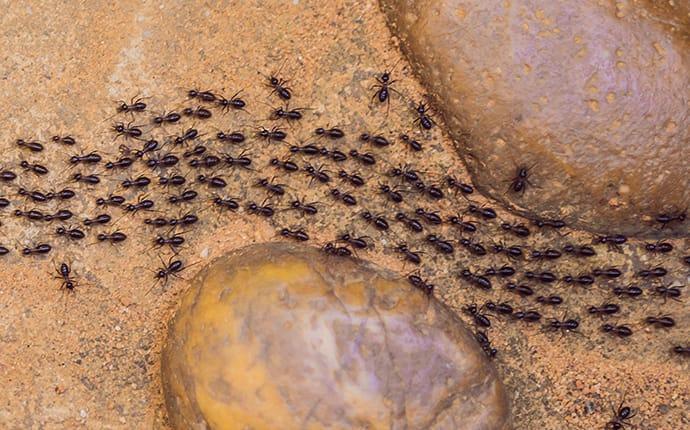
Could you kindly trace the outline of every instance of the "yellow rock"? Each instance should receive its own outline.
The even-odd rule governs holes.
[[[162,376],[169,419],[176,429],[435,429],[509,429],[509,408],[502,385],[472,335],[447,307],[393,275],[359,261],[323,255],[317,249],[286,244],[250,245],[215,261],[194,279],[171,325],[162,357]]]

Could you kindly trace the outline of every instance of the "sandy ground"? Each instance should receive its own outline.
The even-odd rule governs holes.
[[[165,286],[154,283],[154,272],[171,253],[151,248],[154,232],[142,223],[145,213],[121,218],[122,210],[95,208],[94,199],[116,191],[129,199],[144,194],[157,201],[160,214],[175,215],[185,210],[196,211],[203,220],[185,235],[184,260],[190,265],[183,276],[189,279],[207,260],[244,244],[275,240],[278,227],[304,226],[315,244],[322,244],[344,230],[373,237],[375,249],[359,255],[405,274],[414,269],[390,249],[401,240],[425,252],[422,273],[437,285],[437,295],[460,313],[465,303],[508,300],[521,309],[537,308],[547,317],[581,318],[581,333],[557,334],[496,317],[489,333],[499,352],[496,364],[511,394],[516,429],[573,429],[602,428],[611,415],[611,405],[624,401],[639,412],[631,421],[638,429],[679,429],[690,425],[689,361],[669,354],[669,347],[690,342],[690,316],[686,303],[651,296],[649,289],[637,300],[616,299],[609,292],[614,282],[601,281],[588,289],[560,284],[534,285],[539,294],[558,293],[566,300],[560,308],[548,309],[503,290],[501,281],[489,293],[474,289],[458,277],[462,267],[477,270],[491,265],[577,274],[599,267],[618,266],[625,274],[614,285],[633,283],[636,269],[662,264],[670,271],[662,283],[687,284],[689,271],[679,260],[690,247],[688,240],[673,242],[677,250],[664,258],[645,253],[641,242],[632,241],[619,252],[597,245],[598,256],[584,261],[565,257],[552,264],[509,260],[501,255],[476,258],[459,249],[453,258],[445,257],[397,224],[385,235],[364,224],[358,214],[364,207],[392,219],[398,209],[376,193],[378,182],[394,183],[382,173],[397,164],[411,163],[431,181],[449,173],[469,182],[454,146],[438,127],[424,137],[413,124],[412,101],[422,100],[423,91],[403,64],[375,1],[233,1],[216,4],[179,2],[118,2],[117,9],[99,1],[82,6],[34,1],[22,6],[7,3],[0,18],[0,93],[3,155],[2,166],[21,174],[15,185],[0,185],[12,204],[0,214],[0,242],[13,251],[3,258],[0,288],[0,427],[14,429],[103,428],[166,428],[159,373],[159,355],[166,325],[186,284],[178,279]],[[113,120],[129,121],[128,116],[114,117],[115,100],[144,95],[153,113],[194,105],[184,99],[186,88],[212,89],[229,96],[242,88],[248,111],[229,113],[195,125],[210,137],[219,129],[241,129],[251,134],[259,125],[276,125],[266,117],[278,101],[263,84],[266,75],[280,70],[294,92],[290,107],[309,107],[302,123],[286,127],[291,144],[310,138],[314,126],[339,126],[349,134],[342,148],[360,148],[356,138],[363,131],[384,133],[396,143],[386,149],[366,148],[381,157],[374,170],[347,163],[347,170],[359,169],[369,182],[363,191],[337,184],[357,196],[360,205],[352,209],[329,199],[327,187],[312,183],[303,173],[277,178],[290,186],[288,194],[322,203],[315,222],[284,210],[268,222],[245,212],[224,215],[211,208],[206,190],[202,201],[177,210],[163,201],[167,193],[157,186],[141,193],[121,189],[116,179],[148,172],[140,163],[129,173],[107,175],[97,187],[70,184],[80,195],[66,204],[33,205],[15,194],[17,185],[41,189],[62,188],[73,172],[64,160],[73,153],[99,149],[107,159],[116,159],[119,143],[108,129]],[[56,224],[34,223],[11,216],[11,210],[35,207],[48,211],[66,206],[80,218],[110,211],[117,226],[96,228],[79,244],[53,235]],[[252,183],[277,174],[267,166],[269,158],[287,156],[286,145],[250,142],[245,146],[258,167],[256,172],[223,172],[230,185],[222,193],[261,203],[266,195]],[[538,233],[522,241],[508,235],[495,223],[481,223],[473,241],[519,243],[540,248],[592,242],[592,235],[570,231]],[[624,341],[599,332],[603,320],[587,315],[586,306],[613,300],[623,305],[622,313],[608,322],[628,323],[636,333]],[[389,110],[370,101],[375,76],[390,68],[405,99],[394,94]],[[34,155],[13,145],[16,138],[43,140],[57,133],[74,135],[80,145],[73,149],[50,144],[44,152]],[[435,202],[409,192],[402,208],[426,207],[447,214],[462,212],[468,204],[460,195]],[[79,282],[73,293],[61,289],[54,270],[62,261],[70,264]],[[646,315],[672,314],[678,326],[668,330],[649,329],[641,322]],[[54,250],[46,257],[21,257],[20,248],[39,241],[52,243]],[[119,229],[129,236],[121,245],[96,244],[95,233]],[[45,178],[22,172],[17,163],[23,159],[39,162],[52,170]],[[424,142],[424,153],[413,154],[395,137],[404,131]],[[157,137],[180,132],[189,122],[150,132]],[[432,230],[445,237],[459,237],[450,225]],[[517,221],[497,208],[500,221]],[[333,176],[341,168],[327,162]],[[288,197],[273,202],[284,208]],[[479,205],[487,202],[472,195]]]

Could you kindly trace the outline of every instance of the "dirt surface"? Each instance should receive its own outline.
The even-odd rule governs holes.
[[[160,382],[159,355],[167,322],[187,284],[182,280],[154,283],[155,271],[170,259],[171,251],[152,248],[155,231],[142,223],[143,218],[194,211],[202,220],[187,231],[180,256],[188,266],[181,276],[188,279],[209,260],[241,245],[279,239],[278,228],[303,226],[319,247],[343,231],[370,236],[375,248],[357,255],[404,274],[416,269],[391,249],[404,240],[412,249],[424,251],[420,273],[436,285],[436,294],[469,321],[461,308],[470,302],[509,301],[518,309],[538,309],[546,317],[581,319],[580,333],[547,333],[539,325],[493,316],[489,336],[499,352],[495,362],[512,398],[516,429],[565,429],[602,428],[611,417],[611,405],[624,401],[638,412],[630,422],[640,429],[678,429],[690,425],[688,359],[669,354],[670,346],[690,343],[690,317],[686,303],[651,295],[653,285],[686,285],[690,271],[680,260],[690,247],[689,241],[673,241],[674,252],[660,256],[645,252],[643,242],[629,241],[618,250],[595,244],[597,257],[579,259],[566,255],[553,262],[530,262],[526,258],[511,260],[502,254],[474,257],[456,242],[454,256],[439,254],[423,238],[429,231],[456,240],[461,236],[453,225],[426,226],[423,234],[412,234],[393,219],[397,211],[424,207],[447,215],[463,213],[469,202],[442,186],[447,198],[437,201],[409,191],[399,208],[378,193],[378,183],[400,184],[384,174],[392,166],[409,163],[421,172],[426,183],[442,182],[447,173],[469,183],[465,170],[441,124],[424,136],[417,130],[411,105],[425,94],[406,68],[375,1],[230,1],[219,6],[119,1],[117,9],[94,2],[87,7],[36,2],[7,9],[0,17],[0,79],[3,167],[15,171],[20,177],[11,184],[0,184],[2,194],[13,202],[0,214],[2,245],[10,248],[0,279],[0,427],[13,429],[98,428],[167,428]],[[69,169],[68,155],[99,149],[108,161],[117,158],[122,138],[113,142],[112,121],[130,121],[131,115],[115,115],[116,100],[144,95],[152,113],[197,105],[184,99],[187,88],[211,89],[229,97],[242,88],[247,112],[214,113],[214,118],[155,129],[144,127],[146,134],[162,139],[194,124],[211,139],[217,130],[240,129],[252,135],[258,127],[278,125],[266,118],[279,101],[264,84],[266,75],[279,70],[294,92],[290,107],[308,107],[303,121],[286,127],[291,145],[310,138],[315,126],[340,126],[348,136],[336,144],[321,139],[317,145],[373,152],[379,159],[374,169],[349,160],[341,165],[321,160],[334,178],[340,169],[357,170],[369,181],[360,190],[330,179],[359,200],[353,208],[332,200],[325,185],[312,181],[303,173],[279,174],[276,181],[290,185],[286,197],[271,199],[276,208],[285,208],[293,196],[320,202],[318,216],[306,218],[293,211],[278,211],[270,221],[242,211],[221,213],[208,201],[212,192],[198,185],[199,200],[178,209],[164,201],[169,192],[156,185],[144,191],[123,190],[118,180],[152,172],[139,162],[127,173],[105,174],[99,185],[66,184],[71,173],[105,172],[105,167]],[[588,288],[561,283],[541,284],[529,281],[539,296],[557,292],[565,301],[560,307],[548,308],[504,290],[506,281],[494,278],[492,291],[478,290],[460,278],[460,271],[468,267],[474,272],[508,263],[521,272],[515,279],[524,280],[524,270],[549,270],[561,276],[614,265],[625,273],[613,282],[600,278]],[[267,160],[288,155],[287,145],[259,143],[254,137],[239,149],[222,148],[237,156],[244,147],[252,157],[256,171],[219,170],[230,185],[219,194],[238,197],[243,207],[251,200],[261,203],[267,194],[253,185],[257,179],[277,175]],[[523,245],[524,250],[593,242],[593,236],[565,229],[540,231],[532,225],[529,239],[519,239],[502,230],[499,223],[519,221],[496,206],[498,220],[477,222],[478,232],[464,236],[489,247],[492,242]],[[48,212],[67,207],[77,215],[64,225],[80,226],[82,218],[110,212],[116,225],[93,228],[84,240],[75,244],[53,234],[58,223],[36,223],[12,216],[12,210],[36,208]],[[134,201],[142,194],[154,200],[160,213],[122,217],[122,209],[96,209],[95,200],[114,191]],[[73,188],[79,196],[65,203],[34,204],[15,194],[19,185],[32,189]],[[389,110],[371,99],[375,76],[392,69],[398,94],[393,92]],[[586,307],[606,301],[621,303],[621,314],[605,321],[587,314]],[[364,208],[385,215],[392,227],[384,234],[365,223],[358,213]],[[78,283],[74,291],[61,290],[55,271],[61,262],[69,262]],[[386,149],[356,142],[363,131],[383,133],[395,143]],[[630,324],[635,334],[622,340],[598,331],[602,323]],[[672,314],[677,326],[665,331],[643,325],[644,316]],[[645,290],[637,300],[613,297],[610,288],[634,282]],[[653,283],[633,276],[638,269],[663,265],[670,274]],[[21,257],[21,248],[40,242],[52,243],[53,251],[47,256]],[[96,234],[120,229],[129,236],[122,244],[97,243]],[[23,159],[41,163],[52,171],[42,178],[24,171],[17,165]],[[16,138],[41,140],[48,148],[37,155],[14,145]],[[404,131],[424,144],[424,152],[413,153],[396,137]],[[69,133],[79,141],[75,149],[49,143],[51,135]],[[470,196],[476,204],[495,206],[476,194]],[[149,115],[139,115],[134,124],[147,124]]]

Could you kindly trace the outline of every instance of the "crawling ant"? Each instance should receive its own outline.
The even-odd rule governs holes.
[[[99,206],[120,206],[125,202],[125,198],[123,196],[115,195],[110,195],[109,197],[105,198],[97,198],[96,201],[96,205]]]
[[[563,247],[563,252],[579,257],[590,257],[596,255],[596,251],[591,247],[587,246],[579,246],[568,244]]]
[[[487,301],[483,306],[485,308],[495,313],[505,315],[509,315],[513,313],[513,306],[506,302],[496,303],[491,301]]]
[[[262,126],[256,136],[259,138],[263,139],[266,143],[270,143],[276,141],[283,141],[287,137],[287,133],[277,127],[273,127],[273,128],[269,130],[263,127]]]
[[[0,198],[0,208],[5,208],[9,206],[10,205],[10,201],[6,198]]]
[[[681,213],[673,214],[665,213],[656,215],[655,220],[661,224],[661,229],[663,229],[669,224],[673,222],[677,222],[681,223],[685,221],[687,216],[686,211]]]
[[[303,116],[301,112],[308,109],[307,108],[303,108],[289,109],[287,106],[284,110],[282,107],[274,108],[271,114],[271,119],[276,120],[280,119],[284,119],[289,122],[301,120]]]
[[[620,245],[621,245],[627,242],[627,237],[621,234],[616,234],[612,235],[596,236],[595,242],[603,244],[607,244],[611,248],[620,252]]]
[[[221,96],[218,96],[217,104],[221,107],[222,111],[226,111],[232,108],[238,110],[242,110],[246,106],[246,102],[238,96],[243,91],[241,90],[232,95],[229,99]]]
[[[529,323],[538,322],[542,317],[540,313],[536,311],[532,310],[525,311],[517,311],[512,314],[513,318]]]
[[[73,217],[73,213],[69,210],[65,209],[61,209],[59,210],[53,214],[46,214],[44,217],[44,221],[49,222],[51,222],[55,220],[61,220],[63,221],[71,219]]]
[[[70,229],[63,227],[58,227],[55,232],[57,235],[65,237],[72,240],[80,240],[85,238],[85,233],[79,229],[73,228],[75,229]]]
[[[159,268],[155,275],[155,279],[158,280],[163,279],[163,284],[166,285],[170,277],[179,277],[176,275],[185,269],[184,263],[180,260],[172,260],[172,256],[168,263],[163,266],[164,267]]]
[[[379,189],[380,193],[384,194],[389,200],[395,203],[402,203],[403,199],[401,192],[392,188],[386,184],[380,184]]]
[[[212,112],[209,110],[202,107],[198,107],[194,108],[189,107],[182,110],[182,115],[193,117],[199,119],[207,119],[212,117]]]
[[[356,198],[349,193],[343,192],[336,188],[332,188],[329,193],[333,198],[338,200],[349,206],[356,206],[357,202]]]
[[[58,275],[53,277],[56,279],[60,279],[62,282],[60,289],[65,289],[69,291],[73,291],[76,286],[76,282],[71,276],[71,269],[68,264],[62,262],[60,267],[55,269]]]
[[[181,216],[177,218],[172,218],[167,220],[167,224],[171,226],[177,226],[179,225],[184,226],[188,226],[196,223],[200,220],[197,215],[190,213]],[[145,219],[144,222],[147,224],[154,224],[150,222],[147,223]],[[228,199],[224,199],[227,201]],[[159,219],[161,218],[156,218]]]
[[[108,241],[112,244],[123,242],[127,239],[127,235],[119,230],[111,233],[99,233],[97,236],[97,240],[101,242]]]
[[[416,274],[410,274],[407,278],[411,285],[412,285],[420,290],[428,296],[432,296],[435,286],[424,279],[420,276]]]
[[[396,220],[404,223],[406,227],[410,230],[414,232],[419,232],[423,231],[423,226],[419,220],[415,218],[408,217],[407,215],[402,212],[398,212],[395,217]]]
[[[107,169],[122,169],[130,167],[133,163],[134,161],[132,158],[128,157],[122,157],[122,158],[112,161],[106,162],[104,166]]]
[[[543,219],[533,219],[531,222],[539,228],[543,228],[548,227],[556,229],[560,229],[565,227],[566,225],[565,221],[561,220]]]
[[[436,211],[432,212],[427,210],[423,208],[416,208],[415,213],[424,219],[428,223],[434,225],[439,225],[443,222],[441,218]]]
[[[16,179],[17,175],[13,172],[8,170],[3,170],[1,171],[0,172],[0,181],[5,182],[10,182]]]
[[[461,231],[469,233],[473,233],[477,231],[477,227],[474,223],[465,221],[457,216],[450,216],[447,221],[449,223],[461,229]]]
[[[621,270],[618,269],[614,267],[610,267],[608,268],[598,268],[593,270],[592,274],[596,277],[604,277],[613,279],[616,278],[620,277],[622,274]]]
[[[141,159],[145,155],[153,152],[159,149],[159,142],[154,139],[150,139],[143,143],[142,150],[136,150],[132,152],[135,158]],[[119,146],[123,153],[128,154],[132,151],[124,145]]]
[[[426,185],[421,181],[417,181],[414,185],[418,191],[424,193],[432,199],[437,200],[444,198],[444,194],[442,190],[436,186],[432,185]]]
[[[463,238],[458,242],[472,254],[478,256],[483,256],[487,254],[486,248],[482,244],[477,242],[473,242],[467,238]]]
[[[384,136],[380,135],[371,135],[368,133],[362,133],[358,139],[362,142],[369,142],[373,143],[376,147],[385,147],[390,145],[390,142]]]
[[[690,266],[690,255],[686,256],[684,256],[682,260],[683,260],[684,264]]]
[[[212,176],[210,177],[202,174],[197,176],[197,183],[207,184],[209,188],[223,188],[227,186],[227,182],[223,178],[219,176]]]
[[[141,188],[145,187],[149,185],[151,181],[148,177],[142,175],[138,177],[126,179],[121,182],[121,186],[124,188],[130,188],[132,187]]]
[[[506,231],[513,233],[516,237],[527,237],[530,235],[530,231],[527,227],[522,224],[516,223],[517,224],[512,224],[505,222],[501,224],[501,228]]]
[[[421,257],[419,252],[414,252],[409,249],[407,244],[403,243],[399,243],[393,250],[402,255],[405,260],[417,265],[421,264]]]
[[[318,181],[322,183],[326,183],[330,182],[330,178],[326,171],[321,168],[323,167],[316,168],[308,163],[304,166],[303,170],[311,177],[310,182],[310,186],[312,180],[316,179]]]
[[[338,240],[346,243],[355,249],[366,249],[370,246],[366,239],[370,237],[367,236],[357,237],[348,233],[344,233],[338,236]]]
[[[226,133],[220,130],[216,135],[216,137],[219,141],[232,143],[235,144],[239,144],[245,141],[246,139],[245,135],[238,131],[230,132]]]
[[[360,216],[367,222],[372,225],[377,229],[381,231],[385,231],[389,229],[389,225],[386,219],[381,216],[376,216],[372,214],[372,213],[368,211],[363,211]]]
[[[136,213],[141,210],[152,210],[155,204],[153,200],[147,199],[142,199],[141,196],[137,203],[132,203],[128,204],[123,208],[128,212]]]
[[[17,192],[21,196],[28,198],[36,202],[46,202],[50,199],[42,192],[36,190],[34,191],[30,191],[20,187]],[[9,205],[9,200],[3,198],[3,203],[7,200],[7,205],[0,204],[0,206],[4,207]]]
[[[506,246],[502,244],[492,244],[492,251],[497,254],[501,253],[505,253],[511,258],[520,258],[523,254],[522,247],[515,245],[510,246]]]
[[[294,145],[290,146],[289,151],[292,153],[300,153],[306,155],[312,156],[321,154],[321,149],[315,145],[311,144],[300,146]]]
[[[481,289],[488,290],[492,288],[492,284],[490,280],[486,277],[482,275],[478,275],[474,274],[468,269],[463,269],[461,272],[461,276],[468,281]]]
[[[412,139],[407,135],[403,133],[400,137],[400,138],[409,148],[416,152],[419,152],[423,150],[423,147],[421,143],[416,140]]]
[[[333,140],[342,138],[346,135],[341,129],[337,128],[326,128],[320,127],[315,129],[314,133],[318,136],[326,137]]]
[[[485,314],[481,313],[481,309],[478,309],[476,304],[471,304],[463,307],[463,311],[469,315],[473,317],[475,324],[482,327],[490,327],[491,323],[489,317]]]
[[[272,206],[268,205],[260,205],[254,202],[248,202],[247,209],[248,213],[253,214],[259,215],[265,217],[272,217],[274,214],[274,210]]]
[[[671,348],[671,352],[680,356],[690,356],[690,346],[686,346],[678,345]]]
[[[374,156],[372,154],[368,153],[361,153],[354,149],[350,150],[349,155],[361,163],[367,165],[372,165],[376,164],[376,160]]]
[[[271,182],[268,178],[262,178],[257,181],[256,186],[263,187],[270,194],[281,196],[285,194],[284,184],[275,184]]]
[[[532,250],[531,255],[532,260],[554,260],[560,258],[562,254],[557,250],[550,248],[542,250]]]
[[[309,241],[309,236],[306,231],[302,229],[298,229],[292,230],[288,228],[282,228],[279,232],[281,236],[299,241]]]
[[[599,306],[590,306],[588,309],[588,313],[594,315],[612,315],[618,313],[620,310],[620,306],[614,303],[605,303]]]
[[[328,157],[332,160],[336,162],[342,162],[346,160],[348,156],[344,153],[338,150],[330,150],[326,148],[320,148],[320,155]]]
[[[446,176],[446,183],[448,187],[456,191],[460,191],[463,195],[467,195],[472,194],[474,190],[473,186],[459,181],[455,177],[451,176]]]
[[[562,278],[562,281],[569,284],[575,283],[583,286],[587,286],[593,284],[595,280],[593,276],[586,274],[582,274],[577,276],[567,275]]]
[[[666,269],[663,267],[659,266],[651,269],[645,269],[638,271],[636,275],[640,277],[646,278],[653,277],[663,277],[668,273]]]
[[[518,284],[510,282],[505,285],[505,289],[511,292],[513,292],[523,297],[532,296],[534,293],[533,289],[529,286],[525,284]]]
[[[136,96],[131,99],[129,104],[121,100],[119,102],[117,109],[117,113],[126,113],[143,112],[146,110],[147,104],[143,102],[143,98],[137,98]]]
[[[79,173],[75,173],[72,177],[72,182],[83,183],[89,185],[96,185],[96,184],[100,183],[100,177],[96,174],[90,174],[86,175]]]
[[[429,113],[430,111],[429,107],[425,104],[423,102],[419,102],[415,110],[418,116],[413,123],[419,125],[420,129],[429,130],[436,124],[434,120]]]
[[[69,162],[71,164],[76,164],[80,163],[89,164],[96,164],[100,162],[103,158],[95,151],[91,151],[93,152],[83,155],[74,155],[70,157]]]
[[[209,103],[213,102],[217,100],[217,97],[211,90],[201,91],[194,89],[187,91],[187,96],[191,99],[198,99],[204,102],[209,102]]]
[[[510,190],[516,193],[524,194],[525,190],[526,190],[528,185],[532,186],[532,185],[528,178],[529,168],[523,166],[518,168],[515,177],[511,181]]]
[[[181,119],[181,115],[176,112],[169,112],[171,113],[166,113],[162,115],[155,116],[152,120],[153,123],[157,125],[178,123],[177,122]]]
[[[660,296],[664,298],[664,302],[669,298],[673,300],[680,301],[679,298],[682,293],[681,289],[684,286],[665,286],[661,285],[654,288],[654,294]]]
[[[454,254],[454,248],[452,244],[448,241],[434,234],[429,234],[425,240],[430,243],[440,252],[444,254]]]
[[[220,208],[232,211],[239,209],[239,204],[236,198],[222,198],[217,196],[211,201],[215,206]],[[189,223],[184,223],[187,224]],[[173,225],[175,224],[170,224]]]
[[[504,265],[498,268],[491,267],[487,268],[484,272],[484,276],[491,276],[508,277],[513,275],[517,272],[512,266]]]
[[[205,153],[207,149],[206,146],[202,145],[198,145],[193,148],[184,152],[183,155],[184,158],[188,158],[194,156],[199,156]]]
[[[342,180],[348,183],[353,186],[358,187],[365,185],[365,181],[359,174],[355,173],[349,173],[344,170],[339,170],[338,177]]]
[[[467,212],[474,215],[478,215],[485,219],[493,219],[497,217],[497,215],[494,209],[489,207],[479,207],[474,204],[470,204],[467,209]]]
[[[221,158],[215,155],[208,155],[197,159],[198,158],[193,159],[188,163],[190,167],[197,168],[212,168],[216,166],[222,162]]]
[[[322,247],[322,251],[329,255],[340,257],[351,257],[353,253],[350,249],[345,246],[338,246],[332,242],[328,242]]]
[[[601,330],[606,333],[617,336],[622,338],[631,336],[633,333],[632,329],[626,325],[616,325],[607,323],[601,326]]]
[[[267,78],[268,81],[266,85],[272,88],[271,95],[275,93],[282,99],[287,101],[291,99],[291,92],[292,90],[288,87],[286,85],[289,81],[279,78],[273,75],[272,75]]]
[[[115,139],[121,136],[125,136],[125,139],[130,138],[137,139],[142,136],[143,132],[139,127],[135,126],[131,126],[131,123],[126,125],[121,122],[117,122],[110,128],[117,133]]]
[[[226,153],[221,154],[222,156],[222,160],[227,166],[232,167],[240,167],[246,169],[251,170],[251,165],[253,160],[247,156],[244,155],[246,151],[242,151],[236,158],[231,155]]]
[[[185,145],[188,142],[190,142],[198,138],[199,136],[198,130],[194,128],[189,128],[183,132],[181,136],[176,136],[173,140],[174,145],[179,146]]]
[[[19,140],[16,140],[16,145],[27,149],[31,151],[32,152],[39,152],[43,151],[44,147],[40,142],[36,141],[30,141],[28,142],[21,139],[17,139]]]
[[[631,298],[639,297],[643,293],[642,289],[634,285],[630,285],[625,287],[615,287],[612,289],[612,293],[617,296],[627,296]]]
[[[552,318],[546,326],[545,328],[550,331],[559,331],[563,332],[576,331],[579,326],[579,322],[575,319],[564,319],[563,321],[553,318]]]
[[[628,406],[623,405],[624,401],[622,401],[617,410],[613,409],[613,418],[604,426],[605,430],[621,430],[626,426],[631,425],[628,421],[637,414]]]
[[[646,324],[655,326],[657,328],[670,328],[675,326],[675,320],[671,316],[667,315],[661,316],[650,316],[646,317],[644,321]]]
[[[161,247],[168,245],[174,251],[179,247],[183,245],[185,241],[184,237],[178,234],[174,234],[174,235],[167,237],[159,235],[154,239],[154,246]]]
[[[54,135],[56,136],[52,136],[51,140],[56,143],[60,143],[61,144],[70,146],[76,144],[76,140],[71,136],[68,135],[64,136]]]
[[[37,210],[33,209],[28,211],[23,211],[18,209],[14,211],[14,215],[17,217],[24,217],[30,220],[35,221],[41,221],[45,220],[45,214]]]
[[[161,167],[162,168],[172,167],[179,163],[179,158],[173,154],[166,154],[161,157],[148,159],[146,163],[149,168],[153,169]]]
[[[385,70],[380,76],[376,76],[375,79],[377,83],[371,86],[370,89],[374,89],[376,90],[371,99],[378,99],[379,103],[387,103],[387,109],[391,108],[390,107],[390,91],[393,91],[399,94],[398,91],[390,86],[396,82],[396,80],[391,80],[391,72]]]
[[[489,339],[487,334],[482,331],[477,331],[475,334],[475,339],[477,340],[485,354],[490,358],[494,358],[497,354],[498,350],[492,346]]]
[[[44,175],[48,173],[48,169],[44,166],[37,163],[30,163],[26,160],[22,160],[20,163],[20,168],[21,166],[24,170],[28,170],[33,172],[34,174],[39,175]]]
[[[402,167],[391,168],[388,172],[390,176],[395,177],[399,177],[408,182],[413,184],[421,180],[418,172],[408,165],[406,165]]]
[[[314,203],[305,203],[297,199],[292,201],[288,210],[299,210],[302,214],[307,215],[316,215],[318,212],[318,210]]]
[[[199,195],[195,190],[188,189],[177,195],[173,195],[168,197],[168,201],[173,204],[176,204],[184,202],[188,202],[193,200]]]
[[[32,247],[26,247],[22,249],[22,255],[27,256],[45,254],[49,253],[52,249],[51,245],[45,243],[41,243]]]
[[[91,219],[87,218],[83,220],[83,224],[86,226],[90,226],[96,224],[106,224],[112,220],[111,216],[107,214],[100,214],[95,217]]]
[[[563,298],[557,295],[551,295],[549,296],[538,296],[536,299],[537,302],[543,305],[557,306],[563,303]]]
[[[655,243],[646,243],[645,248],[648,252],[657,253],[667,253],[671,252],[674,248],[672,244],[668,242],[659,241]]]

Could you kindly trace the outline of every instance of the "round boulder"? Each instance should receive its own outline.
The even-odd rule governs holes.
[[[690,26],[690,1],[615,0],[380,0],[391,27],[401,41],[401,45],[443,115],[479,190],[530,218],[562,219],[570,224],[600,233],[620,233],[647,237],[690,236],[690,220],[682,216],[690,204]],[[673,221],[663,224],[655,219],[664,213]]]
[[[491,364],[463,323],[446,306],[392,274],[354,259],[328,256],[316,249],[288,244],[252,245],[215,260],[195,277],[171,324],[162,355],[162,378],[169,419],[175,429],[466,429],[509,429],[509,415],[507,396]]]

